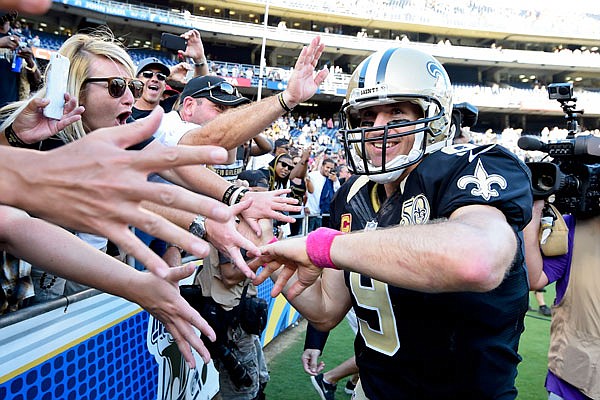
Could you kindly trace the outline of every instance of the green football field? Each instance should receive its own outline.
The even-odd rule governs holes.
[[[310,381],[309,377],[303,370],[300,359],[303,350],[304,340],[305,323],[301,323],[299,327],[291,329],[266,347],[265,352],[269,361],[269,369],[271,373],[271,380],[268,385],[266,391],[267,398],[287,400],[296,399],[319,399]],[[519,391],[518,399],[527,400],[538,400],[547,398],[544,386],[547,362],[547,352],[549,340],[550,319],[541,315],[536,311],[528,311],[525,321],[525,331],[521,338],[520,348],[519,352],[523,359],[520,365],[516,384]],[[333,330],[326,345],[322,359],[325,363],[325,370],[331,369],[352,355],[353,334],[347,323],[344,321]],[[344,379],[338,385],[335,399],[350,399],[349,395],[345,394],[343,390],[346,380]],[[554,289],[553,285],[547,288],[545,295],[546,303],[550,306],[554,298]],[[537,309],[537,304],[531,292],[530,297],[530,304]]]

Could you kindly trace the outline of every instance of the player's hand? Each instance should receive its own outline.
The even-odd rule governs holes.
[[[322,269],[312,264],[306,252],[306,237],[300,237],[279,241],[260,248],[262,255],[249,263],[250,268],[255,269],[262,265],[263,269],[253,282],[256,286],[263,282],[272,274],[277,270],[279,274],[271,292],[273,298],[282,293],[288,282],[294,275],[296,279],[285,291],[285,296],[291,300],[301,293],[308,287],[312,285],[321,275]]]
[[[318,359],[321,354],[321,351],[317,349],[305,349],[301,357],[303,367],[306,373],[312,376],[315,376],[322,372],[326,364],[322,361],[319,362]]]

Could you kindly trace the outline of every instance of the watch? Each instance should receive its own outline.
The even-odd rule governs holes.
[[[190,225],[189,228],[189,232],[202,239],[206,239],[207,231],[206,232],[205,222],[206,218],[202,215],[198,215],[195,219]]]

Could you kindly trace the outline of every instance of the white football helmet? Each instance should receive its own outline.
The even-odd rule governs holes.
[[[380,183],[388,183],[398,179],[407,167],[416,163],[425,155],[452,143],[453,134],[450,130],[452,106],[452,87],[447,73],[441,64],[432,56],[416,49],[400,48],[393,48],[374,53],[361,62],[352,75],[348,87],[345,101],[340,112],[341,124],[341,132],[349,166],[353,173],[361,175],[368,175],[371,180]],[[415,121],[393,121],[384,126],[361,127],[358,111],[367,107],[406,101],[416,104],[421,108],[423,117]],[[384,150],[381,166],[374,166],[370,161],[365,151],[365,142],[386,140],[415,134],[414,146],[409,154],[397,156],[388,161]],[[366,139],[365,132],[382,131],[382,137]],[[393,132],[392,129],[415,125],[415,129],[400,133]]]

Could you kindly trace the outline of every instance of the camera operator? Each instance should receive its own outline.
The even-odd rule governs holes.
[[[584,112],[575,110],[572,84],[561,83],[548,85],[549,97],[560,102],[568,120],[569,134],[565,140],[546,144],[531,138],[520,138],[519,147],[530,150],[538,148],[553,157],[552,163],[530,163],[534,200],[532,220],[524,230],[525,254],[531,289],[536,290],[556,281],[556,296],[553,307],[548,358],[548,371],[545,385],[549,395],[548,400],[561,400],[600,399],[600,375],[597,370],[600,357],[600,248],[600,209],[598,201],[598,175],[600,156],[597,150],[600,139],[592,136],[574,136],[577,129],[575,114]]]
[[[552,317],[546,386],[551,400],[600,399],[600,376],[595,365],[600,358],[600,283],[600,247],[597,243],[600,239],[600,215],[585,219],[579,219],[569,213],[557,218],[563,218],[568,231],[566,251],[563,255],[543,256],[540,247],[540,223],[544,206],[544,200],[535,200],[532,220],[524,232],[526,248],[526,262],[528,267],[531,289],[541,289],[551,282],[556,282],[556,296],[552,310]]]

